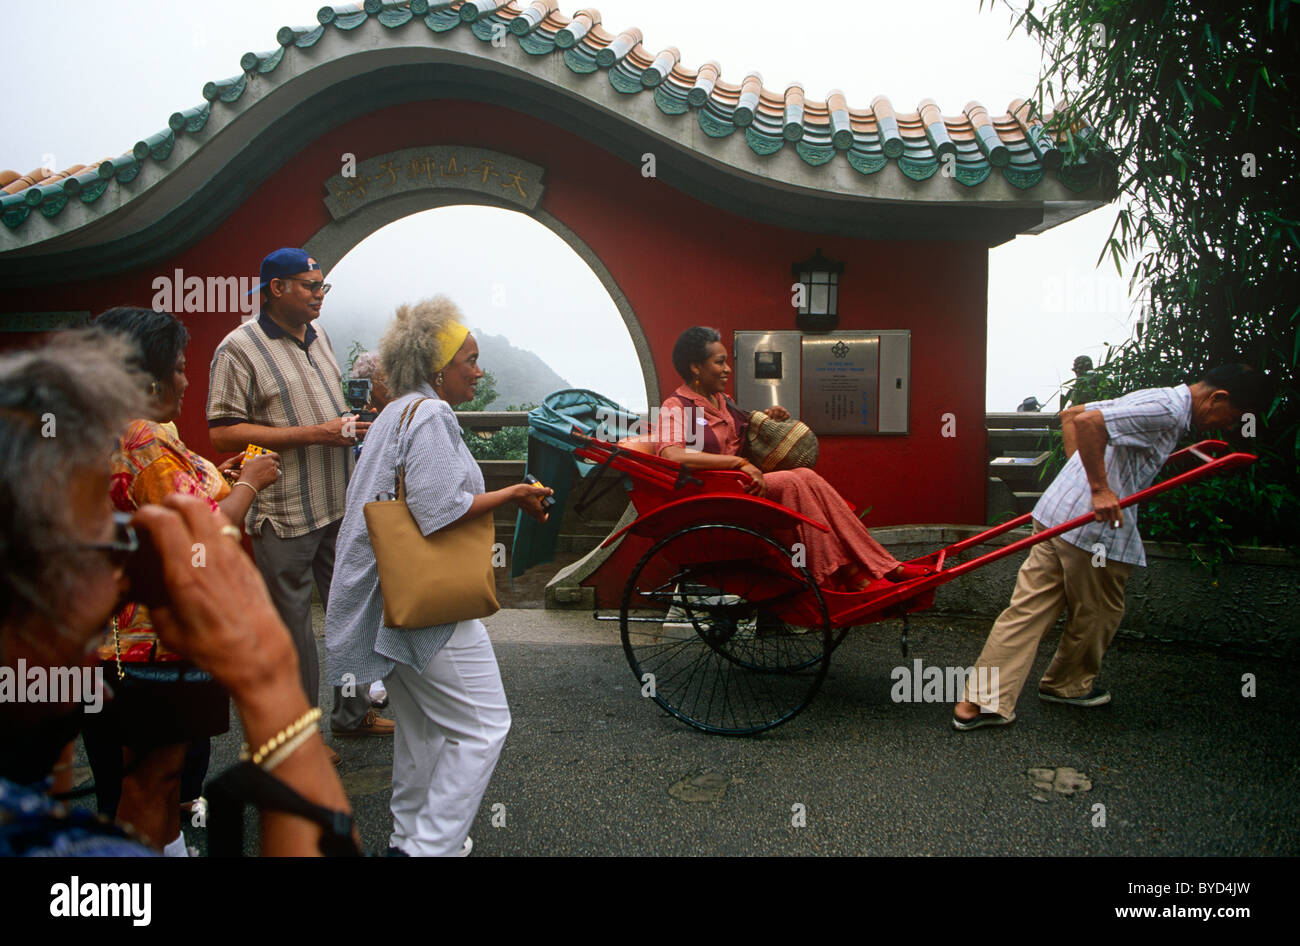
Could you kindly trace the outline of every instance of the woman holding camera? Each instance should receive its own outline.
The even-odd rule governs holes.
[[[254,565],[240,547],[238,530],[205,499],[176,493],[117,520],[109,496],[108,455],[128,419],[147,413],[138,377],[121,367],[133,354],[121,340],[78,331],[38,348],[0,357],[0,532],[0,667],[46,673],[80,669],[124,593],[155,601],[150,617],[162,643],[207,670],[232,696],[248,741],[264,770],[272,763],[267,748],[279,746],[273,778],[294,795],[330,811],[347,813],[348,804],[298,680],[297,654]],[[62,809],[44,796],[42,784],[60,750],[94,714],[76,703],[0,702],[0,855],[127,856],[151,853],[129,834],[80,811]],[[328,831],[310,817],[267,811],[260,826],[263,855],[316,855]],[[194,567],[195,547],[206,549],[205,567]],[[292,743],[279,743],[281,733],[295,732]]]
[[[326,613],[326,642],[330,675],[336,684],[383,679],[396,717],[391,810],[394,818],[390,854],[420,856],[466,855],[472,846],[468,834],[510,726],[510,715],[491,643],[480,619],[418,629],[386,627],[377,566],[363,511],[365,503],[395,491],[395,469],[400,455],[405,457],[405,496],[409,510],[424,536],[512,503],[540,521],[546,518],[540,502],[551,490],[522,484],[486,493],[482,473],[464,443],[452,406],[471,400],[479,378],[478,349],[453,302],[442,296],[399,308],[381,343],[382,366],[395,399],[376,418],[348,488],[345,516],[337,539],[335,572]],[[414,411],[408,427],[399,426],[407,407]]]

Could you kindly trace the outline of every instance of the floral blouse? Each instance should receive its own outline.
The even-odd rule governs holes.
[[[229,494],[231,488],[215,465],[187,448],[180,439],[173,424],[160,424],[146,420],[134,420],[117,444],[111,463],[110,496],[116,510],[131,512],[145,505],[159,503],[172,492],[206,498],[215,512],[218,502]],[[177,660],[179,656],[167,650],[158,642],[145,606],[129,602],[116,616],[118,645],[110,629],[99,649],[100,659],[113,660],[118,652],[124,661]]]

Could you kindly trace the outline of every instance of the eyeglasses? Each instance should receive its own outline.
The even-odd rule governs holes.
[[[101,551],[106,553],[113,567],[121,567],[131,555],[139,550],[140,545],[138,536],[130,523],[132,514],[118,511],[113,513],[114,533],[112,540],[105,543],[81,543],[80,548],[90,551]]]
[[[319,292],[323,295],[328,294],[332,287],[331,284],[316,280],[307,280],[300,277],[289,277],[277,277],[286,280],[290,280],[302,283],[312,295]]]

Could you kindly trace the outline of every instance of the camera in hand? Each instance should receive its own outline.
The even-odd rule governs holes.
[[[138,547],[126,561],[125,574],[128,580],[129,587],[123,598],[124,601],[134,601],[149,607],[167,604],[168,598],[163,578],[163,566],[161,558],[148,532],[142,529],[136,529]]]
[[[373,422],[377,416],[377,412],[363,409],[371,400],[372,384],[371,379],[350,379],[345,384],[345,399],[352,413],[357,413],[359,422]]]
[[[555,504],[555,500],[553,496],[545,496],[540,501],[541,506],[544,511],[549,511]],[[531,474],[526,474],[524,478],[524,482],[530,485],[534,485],[545,488],[545,487],[536,477]]]

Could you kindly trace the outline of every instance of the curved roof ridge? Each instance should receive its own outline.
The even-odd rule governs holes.
[[[194,137],[201,143],[214,109],[239,108],[252,80],[272,82],[286,58],[317,45],[328,32],[424,30],[430,43],[440,44],[444,35],[463,30],[496,47],[511,39],[532,57],[561,60],[560,78],[573,74],[573,90],[592,98],[575,80],[602,71],[618,93],[650,95],[662,120],[676,121],[692,110],[700,128],[708,137],[725,138],[739,131],[753,153],[763,158],[789,147],[808,167],[817,168],[839,156],[862,175],[874,174],[891,162],[918,183],[934,175],[944,161],[955,162],[947,175],[969,188],[984,182],[995,169],[1018,190],[1032,189],[1050,172],[1073,194],[1097,188],[1104,169],[1097,162],[1068,165],[1062,152],[1063,133],[1053,130],[1053,115],[1034,117],[1025,99],[1012,100],[1005,115],[993,117],[981,103],[970,101],[957,115],[942,115],[931,98],[920,101],[915,112],[898,112],[886,96],[876,96],[866,108],[850,108],[841,90],[829,89],[824,100],[810,99],[801,83],[791,82],[782,91],[766,88],[758,71],[749,71],[735,84],[724,77],[718,63],[710,60],[694,68],[683,63],[678,47],[647,48],[637,26],[610,31],[596,8],[581,8],[570,17],[559,11],[557,0],[368,0],[320,7],[314,26],[280,28],[275,49],[241,56],[239,74],[205,83],[200,104],[171,114],[166,127],[136,142],[127,153],[95,164],[0,175],[0,219],[10,231],[20,228],[35,209],[53,223],[71,199],[91,205],[112,186],[130,183],[146,165],[167,165],[179,138]],[[631,118],[656,133],[663,133],[643,118]],[[556,82],[554,74],[539,81]]]

